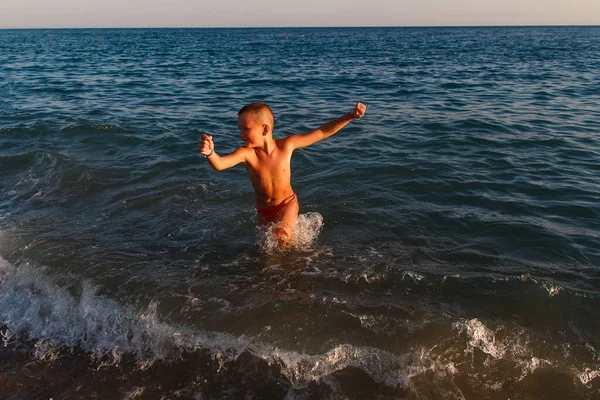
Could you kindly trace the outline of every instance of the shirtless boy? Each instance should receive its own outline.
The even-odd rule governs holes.
[[[336,133],[350,122],[363,116],[366,110],[366,106],[358,102],[352,111],[323,125],[317,129],[305,134],[294,134],[281,139],[273,139],[274,118],[271,109],[264,103],[259,102],[246,105],[238,113],[238,124],[244,145],[228,155],[220,156],[214,150],[214,144],[211,136],[204,134],[198,144],[200,153],[206,157],[213,168],[219,171],[243,163],[248,173],[255,192],[259,226],[275,222],[273,233],[280,245],[285,245],[293,238],[299,209],[299,205],[296,195],[292,189],[290,165],[292,153],[296,149],[309,146]]]

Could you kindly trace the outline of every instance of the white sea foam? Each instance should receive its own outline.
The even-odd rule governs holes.
[[[336,371],[349,367],[360,368],[368,373],[377,382],[382,383],[390,387],[406,387],[408,377],[405,371],[407,359],[405,355],[397,355],[377,348],[355,346],[348,344],[341,344],[323,354],[313,355],[300,354],[292,351],[283,351],[279,349],[269,350],[269,354],[262,354],[262,358],[270,358],[282,365],[285,374],[294,384],[301,384],[313,380],[318,380]]]
[[[554,296],[559,294],[565,290],[561,287],[561,286],[547,282],[544,282],[542,285],[545,290],[546,288],[546,290],[550,296],[550,297],[554,297]]]
[[[407,377],[403,372],[404,357],[374,348],[341,344],[323,354],[308,355],[282,349],[249,337],[235,337],[226,333],[212,332],[201,332],[185,327],[179,327],[160,321],[157,311],[157,303],[151,303],[143,310],[120,304],[114,300],[97,295],[94,286],[84,282],[80,296],[74,296],[67,290],[56,285],[43,269],[24,264],[16,267],[0,257],[0,324],[5,326],[0,338],[6,344],[24,337],[32,341],[38,358],[48,360],[56,358],[62,348],[82,348],[93,358],[116,365],[126,353],[136,357],[140,369],[145,369],[157,360],[174,360],[185,351],[208,350],[221,365],[234,360],[243,352],[247,350],[269,362],[281,364],[284,376],[300,386],[312,380],[317,380],[340,369],[351,366],[363,369],[377,381],[393,387],[403,386]],[[221,303],[220,299],[214,298],[209,300]]]
[[[310,212],[298,215],[295,233],[293,238],[290,243],[290,247],[286,249],[309,250],[311,246],[319,235],[323,226],[323,219],[322,215],[316,212]],[[281,249],[275,236],[272,231],[277,228],[277,224],[270,224],[265,227],[262,227],[257,230],[257,244],[261,250],[268,254],[272,254],[281,251]]]
[[[518,380],[522,380],[540,367],[549,366],[553,365],[552,361],[538,356],[530,344],[530,332],[513,324],[504,323],[496,328],[495,330],[490,328],[477,318],[455,323],[454,327],[467,335],[468,340],[466,344],[465,353],[472,353],[474,349],[478,349],[491,357],[486,363],[490,366],[497,362],[507,361],[510,362],[521,371]]]
[[[80,347],[96,357],[108,356],[117,364],[124,353],[131,353],[142,363],[175,357],[183,351],[192,351],[199,348],[208,349],[217,353],[229,353],[233,358],[248,346],[245,337],[237,338],[224,333],[212,332],[198,332],[182,327],[175,327],[160,321],[157,315],[157,303],[151,302],[143,311],[119,304],[114,300],[97,296],[95,288],[89,283],[82,283],[81,296],[73,296],[69,291],[54,284],[42,269],[25,264],[17,268],[0,257],[0,324],[6,327],[2,337],[5,343],[24,334],[35,342],[38,358],[51,358],[54,350],[61,347]]]
[[[453,399],[460,399],[464,398],[459,387],[454,382],[454,376],[458,373],[458,369],[453,361],[435,353],[435,345],[433,349],[425,348],[421,348],[416,350],[413,355],[413,362],[407,366],[407,386],[412,392],[416,394],[423,392],[421,380],[419,378],[423,376],[429,376],[426,391],[433,394],[434,398]],[[417,394],[416,398],[421,398]]]
[[[582,384],[588,387],[591,387],[590,383],[594,380],[598,378],[600,378],[600,370],[596,369],[594,369],[586,368],[585,370],[577,373],[578,380],[579,379],[582,383]]]
[[[477,348],[497,359],[503,358],[507,351],[507,344],[496,340],[495,332],[494,332],[483,324],[478,318],[467,321],[465,325],[467,331],[467,335],[471,338],[468,343],[471,348]]]
[[[422,385],[436,385],[436,394],[442,397],[453,397],[461,393],[455,382],[456,375],[468,376],[477,385],[485,385],[486,390],[497,392],[502,389],[502,382],[478,373],[473,360],[475,348],[481,350],[486,357],[485,365],[493,371],[494,366],[509,362],[522,373],[512,378],[519,381],[541,367],[554,365],[550,361],[541,357],[530,345],[531,333],[513,324],[500,323],[494,328],[477,318],[460,320],[452,324],[458,335],[450,335],[432,347],[416,346],[400,354],[379,348],[341,343],[320,354],[303,354],[260,341],[258,337],[235,336],[219,332],[203,332],[183,326],[177,326],[161,321],[157,311],[158,303],[152,302],[143,308],[135,308],[98,295],[93,285],[83,282],[79,296],[57,285],[44,269],[25,264],[15,267],[0,257],[0,324],[5,326],[0,338],[5,344],[25,336],[34,343],[37,355],[40,359],[54,359],[62,347],[81,348],[94,358],[109,363],[118,363],[124,354],[131,354],[136,357],[140,370],[159,360],[173,361],[184,352],[207,350],[221,366],[235,359],[246,350],[268,362],[280,365],[282,374],[297,387],[303,387],[311,381],[332,382],[335,387],[335,379],[327,378],[334,372],[350,367],[361,368],[376,382],[395,388],[401,387],[418,394]],[[379,326],[393,341],[396,334],[385,321],[366,315],[359,317],[363,328],[376,331]],[[587,386],[600,375],[597,369],[572,365],[574,376]],[[227,307],[228,303],[215,296],[207,301]]]
[[[404,281],[410,279],[414,281],[414,282],[418,282],[423,280],[427,278],[423,275],[413,271],[405,271],[402,275],[403,282]]]

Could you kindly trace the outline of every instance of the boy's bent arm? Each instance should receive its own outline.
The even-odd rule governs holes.
[[[220,156],[215,152],[208,156],[207,155],[207,159],[210,164],[215,170],[219,171],[230,168],[238,164],[246,161],[247,149],[240,147],[230,154],[224,156]]]
[[[350,122],[363,116],[366,108],[362,103],[357,103],[357,104],[352,112],[346,114],[323,125],[317,129],[305,134],[295,135],[291,135],[288,139],[294,148],[301,148],[309,146],[317,142],[333,135],[343,128]]]

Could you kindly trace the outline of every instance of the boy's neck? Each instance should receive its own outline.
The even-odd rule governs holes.
[[[276,143],[272,136],[268,135],[270,136],[266,137],[262,146],[257,149],[264,151],[268,156],[272,154],[276,147]]]

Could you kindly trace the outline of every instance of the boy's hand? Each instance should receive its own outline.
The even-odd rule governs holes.
[[[204,134],[203,134],[201,139],[198,143],[198,150],[202,155],[207,156],[211,154],[214,150],[214,144],[211,136]]]
[[[354,119],[358,119],[362,117],[365,114],[366,110],[366,106],[363,104],[359,102],[358,102],[355,107],[353,111],[351,113]]]

